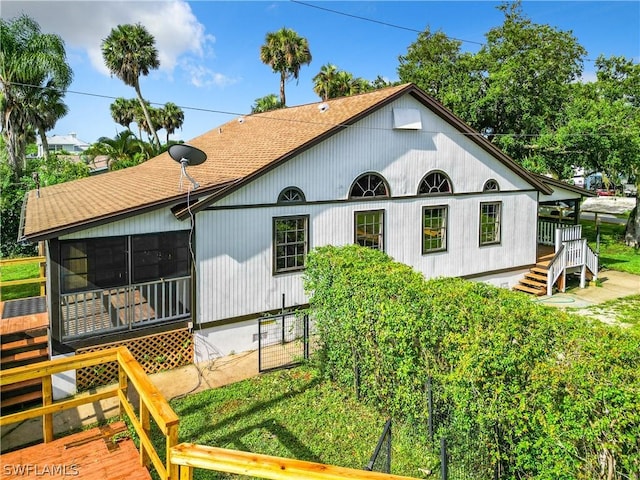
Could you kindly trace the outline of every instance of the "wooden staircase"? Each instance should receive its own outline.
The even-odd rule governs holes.
[[[0,370],[18,367],[38,362],[49,360],[47,329],[38,329],[2,335],[0,353]],[[42,388],[40,380],[30,380],[9,385],[2,386],[0,393],[0,408],[10,410],[26,408],[42,401]]]
[[[535,266],[531,268],[529,272],[525,274],[524,278],[520,280],[518,284],[513,287],[514,290],[537,296],[542,296],[547,294],[547,281],[548,265],[555,255],[551,253],[539,257]]]

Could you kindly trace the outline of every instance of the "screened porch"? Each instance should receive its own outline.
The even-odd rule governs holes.
[[[54,313],[54,335],[61,341],[65,341],[126,331],[153,325],[189,319],[191,315],[191,254],[188,242],[188,231],[135,235],[63,241],[59,241],[59,291],[52,300]]]

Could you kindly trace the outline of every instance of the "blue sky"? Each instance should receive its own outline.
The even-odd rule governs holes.
[[[312,89],[312,79],[324,64],[331,63],[355,76],[373,80],[379,75],[389,80],[397,80],[398,58],[427,26],[464,41],[463,48],[475,52],[485,40],[484,35],[492,28],[501,24],[503,18],[496,1],[340,1],[191,1],[21,1],[3,0],[0,13],[5,20],[24,12],[34,18],[45,32],[59,34],[65,41],[69,62],[74,72],[74,80],[65,99],[70,111],[49,134],[77,133],[78,138],[90,143],[102,136],[112,137],[123,128],[111,120],[109,106],[115,97],[134,98],[135,92],[105,70],[100,52],[100,43],[117,24],[141,22],[154,35],[162,66],[141,81],[142,94],[153,104],[176,103],[186,112],[183,128],[172,137],[188,140],[249,111],[257,98],[279,91],[279,76],[259,61],[259,51],[267,33],[287,26],[307,38],[313,59],[311,64],[302,68],[298,83],[294,80],[286,85],[287,102],[289,106],[320,101]],[[523,11],[532,21],[571,31],[588,53],[584,66],[584,79],[594,78],[594,60],[599,55],[622,55],[640,62],[640,1],[523,1]]]

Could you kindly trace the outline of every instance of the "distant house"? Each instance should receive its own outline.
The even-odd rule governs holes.
[[[188,142],[208,154],[205,163],[186,167],[185,173],[167,152],[131,168],[42,188],[39,195],[29,192],[21,232],[22,240],[46,242],[48,262],[47,287],[53,349],[61,352],[179,329],[190,329],[197,361],[258,348],[257,319],[267,313],[308,304],[302,281],[307,254],[314,246],[356,244],[384,250],[394,259],[412,266],[426,277],[457,276],[513,289],[537,263],[539,242],[557,246],[557,240],[582,242],[566,248],[576,258],[586,250],[576,227],[580,200],[588,191],[529,173],[412,83],[349,97],[236,118]],[[568,223],[569,234],[557,236],[558,227]],[[195,189],[186,174],[200,185]]]
[[[82,140],[78,139],[76,133],[71,132],[67,135],[54,135],[47,138],[48,147],[49,153],[54,153],[63,151],[72,154],[79,154],[88,149],[90,145]],[[38,151],[38,157],[44,157],[44,147],[40,138],[38,137],[37,143]]]

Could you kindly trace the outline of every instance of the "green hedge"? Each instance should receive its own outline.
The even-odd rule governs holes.
[[[603,325],[531,302],[526,295],[480,283],[453,278],[424,279],[423,275],[377,251],[356,246],[316,248],[309,256],[305,282],[321,346],[319,357],[325,375],[345,385],[354,385],[354,364],[360,366],[361,398],[376,405],[389,414],[424,428],[428,411],[424,386],[430,376],[437,387],[437,406],[445,421],[439,423],[439,435],[446,435],[454,448],[468,449],[467,439],[474,438],[480,463],[489,462],[490,470],[499,469],[502,478],[596,478],[612,469],[616,478],[639,478],[640,466],[640,336],[632,331]]]

